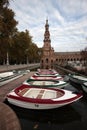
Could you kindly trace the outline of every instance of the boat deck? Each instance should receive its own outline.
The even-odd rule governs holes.
[[[27,83],[30,83],[28,84],[35,85],[42,85],[40,86],[49,85],[53,85],[57,83],[58,82],[52,81],[31,81]]]
[[[58,98],[64,95],[62,92],[58,91],[49,90],[43,89],[27,88],[25,88],[17,93],[20,94],[18,95],[25,97],[31,98],[42,99],[49,99],[52,98],[50,99],[54,98]]]
[[[79,80],[83,80],[87,81],[87,78],[82,76],[76,75],[75,75],[72,77],[79,79]]]

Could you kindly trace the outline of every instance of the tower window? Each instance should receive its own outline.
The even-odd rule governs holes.
[[[48,63],[48,57],[46,60],[46,63]]]
[[[53,63],[53,60],[51,60],[51,63]]]

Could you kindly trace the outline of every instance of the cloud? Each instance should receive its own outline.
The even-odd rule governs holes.
[[[18,26],[17,26],[20,31],[29,30],[29,31],[32,37],[33,35],[33,41],[39,46],[37,47],[41,47],[43,46],[43,42],[45,29],[45,21],[48,16],[49,24],[49,28],[51,36],[51,43],[54,48],[55,51],[79,51],[84,48],[87,47],[87,40],[86,42],[87,36],[87,9],[86,4],[87,6],[87,0],[47,0],[41,1],[43,0],[25,0],[27,1],[21,0],[10,1],[10,7],[15,13],[15,19],[19,22]]]

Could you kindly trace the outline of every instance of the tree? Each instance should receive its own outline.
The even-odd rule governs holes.
[[[0,3],[0,59],[4,61],[2,62],[6,61],[6,56],[8,51],[9,52],[10,43],[10,39],[13,34],[17,24],[17,22],[14,18],[15,14],[14,13],[11,9],[8,8],[9,4],[9,0],[1,0]]]
[[[18,32],[18,30],[12,38],[12,43],[10,47],[10,51],[11,61],[12,59],[14,64],[14,62],[19,63],[26,63],[26,61],[29,51],[30,47],[32,43],[32,38],[29,33],[30,32],[26,30],[25,32],[21,31],[23,32]]]
[[[39,52],[38,48],[36,44],[32,42],[32,35],[31,37],[28,30],[25,30],[25,32],[19,32],[16,27],[16,26],[18,23],[14,18],[15,14],[9,7],[8,9],[9,5],[9,0],[0,0],[0,64],[5,63],[6,63],[7,53],[9,54],[10,63],[13,64],[27,63],[27,59],[31,62],[37,62],[39,58],[39,53],[37,52]]]
[[[34,43],[33,42],[30,46],[28,53],[28,57],[30,64],[32,62],[34,62],[32,63],[37,62],[38,58],[37,55],[39,54],[37,53],[38,49],[37,45]]]
[[[40,56],[41,48],[40,50],[34,42],[33,44],[32,37],[31,35],[30,35],[28,30],[24,31],[26,32],[21,31],[23,32],[18,32],[18,30],[12,38],[12,42],[10,43],[12,43],[10,47],[10,57],[11,61],[10,61],[12,64],[17,63],[15,64],[26,63],[31,62],[29,63],[39,62],[40,60]]]

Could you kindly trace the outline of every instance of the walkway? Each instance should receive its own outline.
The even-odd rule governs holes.
[[[13,89],[19,86],[27,79],[35,73],[36,72],[31,72],[25,75],[23,75],[23,76],[8,83],[2,86],[0,86],[0,101],[3,102],[4,98],[6,95],[8,93]]]
[[[12,70],[23,69],[27,68],[28,69],[32,69],[30,68],[34,67],[32,68],[37,67],[41,65],[38,63],[34,63],[36,64],[26,64],[14,65],[0,65],[0,72],[3,72]]]
[[[31,72],[27,74],[22,76],[23,77],[21,77],[10,82],[9,83],[2,86],[0,86],[0,130],[21,130],[21,126],[18,118],[13,110],[7,105],[3,103],[4,100],[7,93],[8,93],[13,89],[21,85],[24,81],[35,73],[36,72]]]

